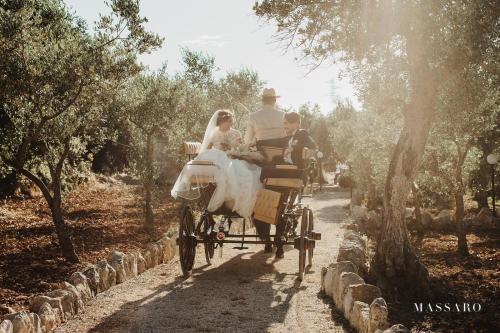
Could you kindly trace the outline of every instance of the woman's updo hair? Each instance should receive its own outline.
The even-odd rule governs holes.
[[[219,126],[224,122],[233,117],[233,113],[229,110],[219,110],[219,111],[216,122],[216,126]]]

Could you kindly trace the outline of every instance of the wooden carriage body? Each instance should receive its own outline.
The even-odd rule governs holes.
[[[262,154],[265,158],[261,178],[264,188],[258,192],[252,218],[271,224],[283,223],[285,234],[284,245],[292,245],[299,250],[299,279],[302,279],[305,271],[306,253],[311,266],[315,241],[321,239],[321,235],[313,231],[313,214],[309,207],[301,203],[301,195],[305,184],[302,171],[291,165],[273,165],[276,156],[282,156],[283,149],[272,147],[261,147]],[[184,275],[189,275],[193,265],[197,244],[203,243],[208,264],[211,260],[216,247],[222,248],[225,243],[242,244],[237,248],[244,249],[246,244],[273,244],[269,238],[265,240],[248,240],[248,238],[260,238],[257,234],[247,235],[245,231],[246,219],[243,219],[243,234],[230,234],[232,219],[241,217],[232,211],[232,202],[227,202],[214,212],[209,212],[207,208],[209,201],[217,186],[217,182],[212,172],[205,172],[211,168],[219,168],[213,162],[196,158],[202,145],[198,142],[184,142],[184,152],[189,160],[187,165],[201,172],[192,174],[189,179],[192,186],[201,191],[198,200],[202,210],[199,221],[195,223],[192,204],[185,202],[182,211],[178,239],[181,267]],[[221,216],[220,225],[216,231],[214,216]],[[264,169],[270,168],[271,172],[266,176]],[[226,231],[224,224],[225,220],[229,225]],[[300,221],[300,232],[297,231]],[[273,238],[278,235],[268,235]]]

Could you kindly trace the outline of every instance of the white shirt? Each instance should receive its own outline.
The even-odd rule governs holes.
[[[292,157],[291,159],[291,154],[293,150],[294,142],[294,136],[297,131],[296,129],[292,134],[290,139],[288,143],[288,147],[284,152],[284,160],[286,163],[293,164]]]
[[[283,125],[284,112],[279,110],[275,106],[265,105],[259,110],[250,114],[245,135],[245,143],[250,144],[255,144],[258,140],[276,139],[285,137],[286,135]]]

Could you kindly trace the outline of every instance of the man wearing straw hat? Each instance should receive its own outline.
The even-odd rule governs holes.
[[[250,114],[245,135],[245,143],[250,145],[267,146],[282,147],[285,142],[286,133],[283,126],[284,112],[276,108],[276,101],[279,96],[276,93],[274,88],[266,88],[263,90],[262,99],[263,105],[261,109]]]
[[[250,114],[245,135],[245,143],[249,145],[279,147],[281,148],[285,146],[287,139],[283,123],[285,113],[276,107],[276,101],[279,96],[276,93],[274,88],[264,88],[262,96],[262,101],[263,105],[261,109]],[[254,224],[261,239],[268,241],[270,240],[270,224],[254,219]],[[276,232],[275,243],[277,247],[276,258],[284,258],[284,253],[283,246],[281,241],[282,227],[277,225]],[[271,244],[266,244],[265,248],[265,252],[272,253],[272,248]]]

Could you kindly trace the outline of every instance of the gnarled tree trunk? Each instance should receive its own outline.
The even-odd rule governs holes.
[[[419,123],[407,124],[403,130],[392,158],[386,182],[384,197],[384,208],[383,229],[377,245],[375,260],[376,269],[395,286],[410,285],[427,285],[427,271],[419,261],[411,244],[405,220],[405,211],[407,198],[410,191],[412,182],[418,167],[427,135],[429,125],[422,121]]]
[[[56,232],[63,256],[70,262],[79,262],[79,259],[75,251],[72,240],[71,241],[70,233],[64,221],[61,206],[61,197],[59,196],[58,198],[54,198],[49,205],[52,214],[53,224],[54,222]]]
[[[458,240],[458,253],[464,256],[468,256],[468,248],[466,236],[466,232],[464,223],[463,219],[464,215],[464,206],[463,193],[457,192],[455,195],[456,210],[455,212],[456,228],[456,232]]]
[[[421,246],[425,233],[425,229],[423,223],[421,209],[421,194],[419,189],[416,183],[414,181],[412,184],[412,192],[414,200],[415,223],[417,231],[417,239],[416,241],[417,247]]]
[[[153,156],[153,134],[148,133],[147,137],[146,148],[146,154],[145,177],[144,181],[145,197],[145,229],[151,231],[154,229],[154,214],[152,206],[152,191],[154,183]]]
[[[70,235],[70,233],[64,221],[61,204],[62,204],[62,197],[60,185],[60,173],[59,169],[62,168],[62,162],[61,165],[56,172],[51,172],[54,177],[53,182],[54,192],[53,196],[43,181],[31,172],[23,168],[17,168],[18,171],[32,181],[41,191],[51,211],[53,221],[61,250],[64,257],[70,262],[79,262],[79,259],[74,248]]]
[[[490,181],[490,167],[486,161],[486,156],[491,152],[491,148],[487,144],[483,143],[481,145],[482,151],[482,155],[479,160],[479,170],[475,171],[475,179],[477,183],[476,185],[479,189],[477,191],[474,195],[474,199],[478,204],[478,208],[479,210],[484,207],[490,209],[489,205],[488,198],[487,188]]]
[[[468,250],[465,227],[463,219],[464,217],[464,201],[463,197],[465,192],[464,187],[462,176],[462,169],[468,152],[468,148],[467,146],[463,152],[457,144],[458,161],[455,167],[455,190],[455,210],[456,232],[458,240],[458,253],[464,256],[469,255]]]
[[[434,75],[428,67],[421,64],[413,74],[413,91],[412,102],[406,105],[404,126],[401,132],[396,146],[393,152],[386,180],[384,194],[384,210],[382,231],[378,240],[374,261],[374,269],[381,280],[380,283],[382,287],[389,285],[397,289],[403,290],[409,286],[418,286],[427,289],[428,283],[428,273],[426,269],[420,262],[411,244],[405,218],[406,203],[415,177],[419,168],[430,129],[433,113],[436,90]]]

